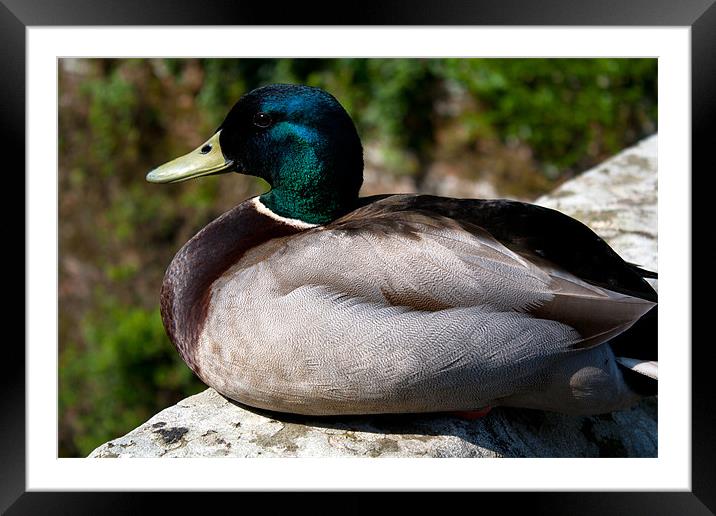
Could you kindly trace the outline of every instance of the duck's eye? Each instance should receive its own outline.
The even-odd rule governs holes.
[[[253,120],[254,125],[259,126],[257,127],[265,128],[270,126],[272,122],[271,116],[267,113],[263,112],[259,112],[254,115]]]

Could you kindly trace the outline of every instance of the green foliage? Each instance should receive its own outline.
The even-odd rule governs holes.
[[[86,315],[82,323],[84,347],[68,346],[61,355],[60,364],[62,387],[59,400],[61,413],[69,415],[76,438],[74,443],[80,455],[85,456],[95,447],[117,436],[117,429],[133,429],[158,411],[184,396],[198,392],[203,386],[183,363],[165,335],[158,309],[148,310],[120,304],[110,295],[103,293],[96,298],[105,300],[101,305]]]
[[[89,81],[83,85],[81,91],[87,98],[89,107],[88,120],[92,142],[93,154],[102,174],[108,177],[115,172],[116,156],[120,154],[122,149],[132,149],[139,138],[139,133],[134,122],[134,111],[138,103],[138,99],[130,83],[116,71],[105,78]]]
[[[545,173],[558,174],[587,167],[595,161],[618,151],[642,136],[656,130],[656,93],[657,61],[653,59],[484,59],[468,60],[450,59],[437,64],[442,77],[466,91],[481,104],[478,109],[464,111],[460,115],[471,129],[469,138],[500,136],[503,141],[514,139],[526,142],[533,150]]]

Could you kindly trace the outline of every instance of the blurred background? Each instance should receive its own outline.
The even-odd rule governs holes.
[[[416,192],[458,197],[506,197],[529,201],[657,130],[657,59],[62,59],[59,63],[59,310],[59,456],[66,457],[86,456],[94,447],[128,432],[160,410],[205,387],[182,362],[164,332],[159,313],[159,290],[165,269],[178,249],[204,225],[248,197],[268,190],[261,180],[236,174],[211,177],[174,185],[150,185],[143,178],[150,169],[191,150],[211,136],[237,98],[254,87],[273,82],[304,83],[331,91],[353,117],[363,141],[366,167],[362,194]]]

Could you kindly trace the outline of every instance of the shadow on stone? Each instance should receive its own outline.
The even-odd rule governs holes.
[[[574,416],[535,410],[498,407],[482,418],[471,421],[438,413],[422,414],[395,414],[340,416],[309,416],[277,412],[250,407],[224,397],[228,403],[266,418],[283,423],[288,430],[293,425],[368,434],[381,434],[402,439],[409,437],[418,439],[432,437],[453,436],[479,449],[489,450],[502,457],[657,457],[657,447],[655,427],[651,428],[650,422],[656,422],[657,399],[648,399],[630,410],[594,416]],[[623,419],[642,422],[636,425],[623,425]]]

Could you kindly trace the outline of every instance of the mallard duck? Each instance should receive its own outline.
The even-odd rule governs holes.
[[[171,183],[231,171],[261,177],[272,187],[267,193],[244,201],[206,226],[182,247],[169,266],[161,288],[161,313],[167,334],[185,362],[199,378],[225,396],[249,406],[276,411],[312,415],[442,412],[482,413],[494,406],[524,407],[574,414],[598,414],[626,408],[656,392],[656,292],[645,279],[656,275],[626,262],[587,226],[559,212],[523,202],[448,198],[425,195],[387,195],[359,198],[363,167],[361,142],[351,118],[332,94],[308,86],[279,84],[258,88],[242,96],[210,139],[195,150],[149,172],[148,182]]]

